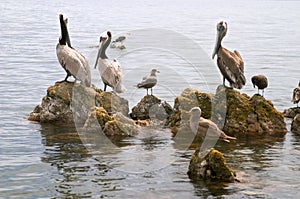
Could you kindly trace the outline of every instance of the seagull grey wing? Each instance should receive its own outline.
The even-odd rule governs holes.
[[[157,78],[152,76],[150,76],[140,82],[138,85],[139,88],[143,87],[144,88],[151,88],[155,86],[157,82]]]

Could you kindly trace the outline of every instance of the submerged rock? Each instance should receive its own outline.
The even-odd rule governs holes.
[[[284,115],[284,117],[291,118],[293,119],[297,114],[300,114],[300,107],[292,107],[294,108],[285,109],[283,113]]]
[[[230,182],[234,182],[236,178],[236,176],[235,171],[234,171],[227,166],[226,162],[222,153],[214,149],[209,149],[200,153],[199,150],[195,150],[195,151],[191,158],[187,174],[188,174],[189,178],[193,180],[209,180],[213,181]]]
[[[129,110],[128,101],[122,98],[111,92],[104,92],[101,90],[94,87],[85,87],[77,83],[71,82],[58,82],[51,86],[47,90],[47,94],[42,100],[41,105],[36,106],[36,108],[29,114],[28,119],[33,121],[37,121],[43,123],[50,123],[68,125],[80,124],[84,124],[93,109],[95,109],[95,106],[102,107],[110,114],[119,112],[126,116],[128,115]]]
[[[137,105],[132,108],[132,112],[130,115],[132,119],[137,120],[155,119],[162,120],[166,119],[170,116],[169,115],[173,113],[173,110],[171,106],[166,102],[159,99],[153,95],[145,95]]]
[[[291,130],[293,133],[300,134],[300,113],[296,115],[293,119],[291,126]]]
[[[176,98],[174,107],[175,111],[168,120],[167,126],[171,128],[173,133],[177,133],[179,131],[190,131],[189,126],[189,116],[188,112],[191,108],[196,106],[200,107],[203,112],[203,118],[210,119],[217,124],[219,128],[223,130],[226,134],[231,136],[238,135],[284,135],[287,131],[284,119],[283,114],[276,110],[271,102],[259,95],[255,95],[251,98],[245,94],[241,94],[238,90],[227,88],[223,86],[219,86],[216,91],[216,95],[209,94],[193,89],[188,88],[184,90],[182,94]]]

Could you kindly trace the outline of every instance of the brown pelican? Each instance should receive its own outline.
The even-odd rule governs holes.
[[[298,87],[293,90],[293,96],[292,101],[295,105],[297,102],[297,106],[298,108],[298,104],[300,100],[300,80],[298,86]]]
[[[66,20],[65,20],[63,15],[61,14],[60,13],[59,17],[61,29],[61,36],[58,43],[56,47],[56,51],[59,62],[63,68],[64,68],[67,73],[66,77],[64,80],[66,82],[69,76],[73,76],[76,80],[80,80],[84,85],[89,87],[91,84],[91,78],[90,67],[86,58],[71,46],[71,44],[67,28]]]
[[[268,80],[266,76],[262,75],[256,75],[251,78],[251,79],[254,89],[256,85],[258,89],[258,93],[259,95],[259,90],[262,90],[262,97],[264,94],[264,90],[268,85]]]
[[[158,73],[160,72],[156,69],[152,69],[150,74],[149,76],[145,76],[140,83],[137,84],[138,89],[139,88],[143,88],[147,89],[147,96],[148,94],[148,90],[150,87],[151,91],[151,96],[152,94],[152,87],[154,87],[156,85],[157,81],[156,73]]]
[[[235,88],[240,89],[245,85],[246,81],[244,74],[244,63],[238,51],[231,52],[222,46],[221,43],[222,39],[223,39],[227,32],[227,23],[223,21],[222,21],[217,24],[217,37],[215,47],[212,55],[212,59],[214,59],[215,55],[217,55],[217,64],[223,76],[223,84],[225,87],[225,80],[226,78],[229,82],[231,87]]]
[[[120,63],[116,60],[111,60],[107,57],[106,52],[106,50],[109,45],[110,44],[112,35],[110,31],[105,31],[107,32],[102,33],[100,37],[100,41],[98,53],[94,69],[98,66],[102,81],[103,81],[104,85],[104,91],[106,91],[106,87],[109,86],[113,88],[113,90],[117,92],[117,93],[121,93],[125,91],[121,83],[122,81],[122,71]]]
[[[199,107],[195,107],[190,110],[191,115],[190,120],[190,127],[192,131],[198,135],[200,135],[203,139],[205,138],[216,139],[220,139],[226,142],[231,142],[228,140],[234,140],[237,138],[226,135],[222,130],[221,131],[215,123],[209,120],[202,117],[201,116],[201,110]]]

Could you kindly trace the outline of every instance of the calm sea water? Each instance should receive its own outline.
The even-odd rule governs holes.
[[[184,88],[191,87],[213,93],[222,80],[215,63],[210,59],[215,40],[216,24],[222,18],[228,22],[229,30],[223,42],[224,46],[231,50],[236,49],[240,52],[245,62],[247,85],[240,91],[252,95],[257,92],[250,83],[251,76],[259,73],[267,75],[269,79],[269,87],[265,92],[265,97],[273,102],[276,108],[281,111],[292,106],[290,102],[292,89],[298,84],[299,78],[300,24],[299,17],[300,1],[189,1],[167,0],[158,2],[145,0],[123,1],[40,1],[26,0],[21,2],[2,0],[0,7],[0,94],[0,197],[49,198],[89,197],[130,198],[277,198],[296,198],[300,193],[300,153],[299,136],[289,132],[282,138],[258,142],[252,139],[242,139],[235,143],[218,145],[216,146],[226,157],[228,164],[237,171],[238,177],[243,178],[243,183],[226,184],[194,183],[188,179],[186,172],[193,149],[187,149],[177,146],[169,131],[156,129],[145,129],[141,135],[117,143],[118,147],[102,148],[98,151],[88,151],[74,129],[43,125],[29,122],[25,118],[40,101],[46,93],[47,87],[64,78],[65,73],[57,61],[55,47],[60,33],[58,15],[61,11],[69,16],[69,29],[73,46],[85,55],[93,68],[97,51],[94,46],[98,44],[100,32],[111,30],[114,36],[127,35],[126,50],[109,49],[108,55],[119,60],[123,67],[124,81],[127,92],[121,95],[128,99],[131,107],[145,94],[145,90],[135,90],[134,85],[154,67],[160,70],[158,85],[154,88],[154,94],[172,104],[175,96],[179,95]],[[92,70],[93,84],[103,87],[97,70]]]

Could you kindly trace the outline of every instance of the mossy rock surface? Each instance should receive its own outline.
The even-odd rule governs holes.
[[[189,132],[188,128],[189,120],[189,116],[188,111],[193,107],[197,106],[201,108],[202,112],[202,117],[209,119],[216,123],[220,129],[221,129],[228,135],[234,136],[243,135],[273,135],[283,136],[287,131],[284,119],[283,114],[276,110],[272,102],[259,95],[254,95],[252,98],[245,94],[241,94],[238,90],[225,87],[221,85],[217,88],[215,95],[204,93],[194,89],[188,88],[184,90],[180,96],[176,97],[174,107],[175,111],[168,120],[167,126],[171,128],[173,133],[177,133],[178,129]]]
[[[37,105],[35,109],[29,114],[28,119],[33,121],[37,121],[43,123],[51,123],[61,125],[70,125],[72,126],[80,124],[83,125],[86,121],[90,114],[94,109],[95,106],[102,107],[110,114],[121,112],[122,114],[127,116],[129,111],[128,101],[111,92],[105,92],[95,87],[86,87],[74,82],[68,82],[67,81],[54,83],[56,84],[47,88],[47,95],[43,97],[41,105]]]
[[[300,114],[297,114],[293,119],[291,126],[291,130],[293,133],[300,134]]]
[[[188,177],[194,180],[208,180],[213,181],[230,182],[234,182],[234,181],[236,177],[235,171],[230,168],[229,167],[226,163],[225,159],[222,153],[217,150],[213,149],[209,149],[200,153],[198,149],[195,151],[191,158],[188,170]]]
[[[137,126],[133,120],[125,116],[121,113],[119,112],[113,115],[109,115],[109,113],[102,107],[95,107],[95,110],[91,112],[91,113],[89,117],[86,121],[83,128],[84,131],[92,132],[93,131],[101,133],[102,132],[109,137],[114,136],[120,136],[125,137],[132,136],[136,135],[139,131],[139,126]]]
[[[167,102],[163,101],[155,96],[153,95],[145,95],[137,105],[132,108],[132,111],[130,115],[132,119],[136,120],[140,120],[155,119],[162,120],[166,119],[173,113],[173,109],[172,108]]]

